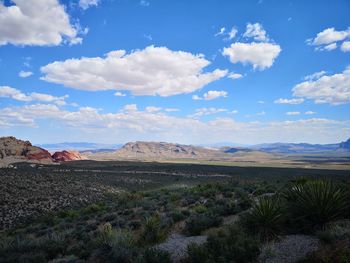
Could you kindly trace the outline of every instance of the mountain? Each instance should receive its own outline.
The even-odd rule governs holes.
[[[340,143],[339,148],[346,150],[350,150],[350,137],[347,141],[343,142]]]
[[[27,160],[43,162],[51,162],[53,161],[50,153],[46,150],[39,147],[34,146],[28,141],[19,140],[12,136],[7,137],[0,137],[0,158],[2,161],[2,163],[7,163],[19,161],[25,161]]]
[[[104,151],[112,151],[118,149],[122,147],[122,144],[101,144],[97,143],[81,142],[62,142],[64,143],[46,144],[39,144],[38,146],[46,149],[52,152],[56,151],[60,151],[70,149],[68,150],[83,151],[91,151],[95,152]]]
[[[316,153],[322,153],[330,151],[335,151],[339,149],[340,148],[340,144],[318,144],[298,143],[273,143],[269,144],[263,144],[255,145],[250,147],[251,149],[255,149],[261,151],[272,153],[294,154]]]

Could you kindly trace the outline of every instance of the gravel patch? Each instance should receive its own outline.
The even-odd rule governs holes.
[[[318,249],[320,245],[319,240],[315,237],[304,235],[290,235],[282,237],[277,241],[263,245],[259,258],[259,262],[264,263],[293,263],[305,258],[306,255]]]
[[[192,243],[201,244],[205,243],[207,239],[207,236],[195,236],[187,237],[182,235],[176,234],[171,234],[165,242],[155,246],[155,248],[161,250],[165,251],[169,253],[173,262],[179,262],[179,261],[187,256],[187,246]]]

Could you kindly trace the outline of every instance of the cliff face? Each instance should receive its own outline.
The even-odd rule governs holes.
[[[43,149],[39,147],[34,146],[28,141],[19,140],[12,136],[7,137],[0,137],[0,159],[11,158],[18,159],[42,161],[52,161],[51,155],[48,151]]]

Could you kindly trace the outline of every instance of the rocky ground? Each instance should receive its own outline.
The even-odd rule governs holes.
[[[11,228],[16,225],[29,219],[52,211],[57,211],[61,209],[74,207],[98,201],[107,193],[111,191],[118,191],[115,188],[96,183],[92,184],[83,180],[78,180],[71,176],[63,174],[59,175],[50,173],[40,170],[41,166],[36,164],[26,165],[26,172],[22,169],[16,169],[17,165],[11,165],[12,168],[4,169],[0,169],[0,230]]]

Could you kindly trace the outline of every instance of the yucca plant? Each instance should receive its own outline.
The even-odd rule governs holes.
[[[162,228],[160,215],[158,213],[154,215],[145,219],[141,231],[140,239],[141,243],[146,244],[153,244],[157,243],[166,239],[167,235],[167,231],[163,226]]]
[[[280,230],[281,226],[283,222],[283,214],[280,200],[277,198],[261,197],[253,206],[249,213],[243,218],[243,222],[247,229],[251,232],[256,233],[264,240],[268,240],[272,239],[277,236]]]
[[[327,223],[344,217],[350,208],[349,205],[349,198],[345,190],[332,182],[328,181],[316,180],[318,181],[310,181],[303,183],[296,183],[292,185],[290,189],[286,192],[285,196],[287,200],[290,211],[294,219],[303,221],[316,228],[320,227],[323,228]]]

